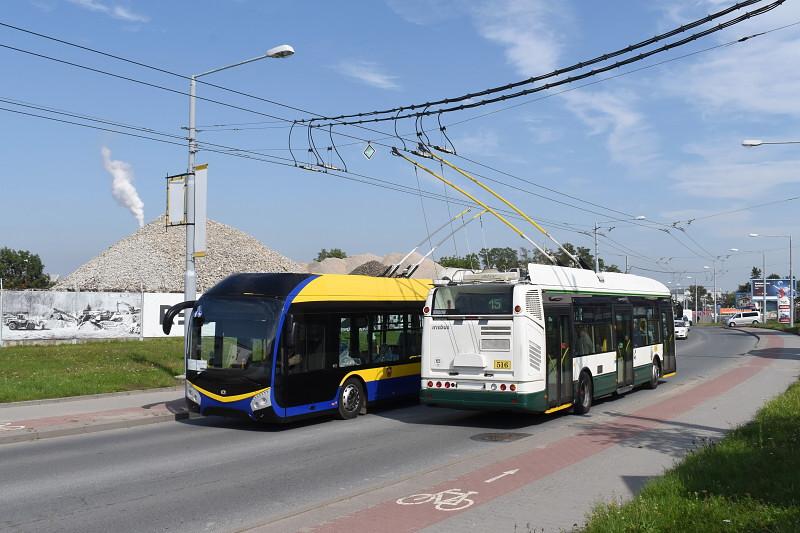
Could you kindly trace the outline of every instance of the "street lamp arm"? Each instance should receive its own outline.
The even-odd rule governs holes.
[[[249,59],[214,69],[192,76],[194,79],[198,78],[232,68],[264,59],[270,56],[263,54],[259,56]]]

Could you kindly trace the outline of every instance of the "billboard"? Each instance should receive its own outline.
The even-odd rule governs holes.
[[[784,296],[790,298],[789,290],[790,288],[790,283],[788,279],[766,279],[766,295],[768,299],[776,299]],[[752,296],[755,298],[763,298],[764,294],[764,279],[751,279],[751,286]]]

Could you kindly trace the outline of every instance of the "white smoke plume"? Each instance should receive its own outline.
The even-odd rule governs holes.
[[[140,228],[144,225],[144,204],[139,196],[133,183],[134,179],[132,167],[127,163],[123,161],[111,159],[111,151],[105,146],[101,149],[105,169],[113,176],[111,189],[113,197],[120,205],[129,209],[137,220]]]

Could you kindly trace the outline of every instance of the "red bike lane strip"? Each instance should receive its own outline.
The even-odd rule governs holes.
[[[419,530],[481,505],[584,460],[640,433],[687,412],[708,400],[724,393],[754,376],[774,360],[770,357],[758,357],[715,378],[697,385],[679,395],[623,416],[637,421],[624,421],[595,425],[603,431],[595,432],[590,428],[550,444],[495,463],[429,488],[421,488],[418,493],[433,494],[456,488],[459,492],[477,491],[467,497],[475,503],[465,508],[448,511],[437,510],[433,502],[414,505],[399,505],[396,500],[386,501],[320,525],[311,530],[319,533],[342,532],[350,533],[389,530],[396,532],[410,532]],[[783,342],[779,335],[766,337],[766,349],[783,347]],[[516,474],[505,476],[489,484],[485,481],[516,468]]]
[[[159,403],[148,408],[140,407],[132,407],[92,412],[22,420],[15,420],[8,424],[15,426],[21,426],[29,430],[42,430],[54,427],[61,427],[69,425],[86,425],[103,421],[134,418],[145,418],[164,415],[172,413],[165,403]]]

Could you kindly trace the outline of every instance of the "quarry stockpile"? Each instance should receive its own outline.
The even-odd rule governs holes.
[[[372,254],[367,253],[350,256],[344,259],[334,258],[328,258],[320,262],[310,262],[307,268],[308,272],[320,274],[360,274],[373,275],[378,269],[375,263],[380,263],[386,267],[403,259],[406,253],[391,253],[382,257]],[[426,258],[412,277],[416,278],[431,279],[435,278],[437,271],[441,271],[442,267],[433,261]],[[422,258],[421,254],[415,252],[406,260],[397,273],[402,273],[406,266],[415,264]]]
[[[113,291],[182,292],[185,261],[185,227],[165,228],[164,218],[160,217],[129,236],[116,243],[60,281],[55,285],[54,290],[74,290],[76,286],[80,291]],[[236,272],[302,272],[307,270],[297,263],[273,250],[267,248],[257,239],[235,228],[209,219],[207,223],[207,255],[196,259],[197,281],[198,292],[206,290],[225,277]]]

